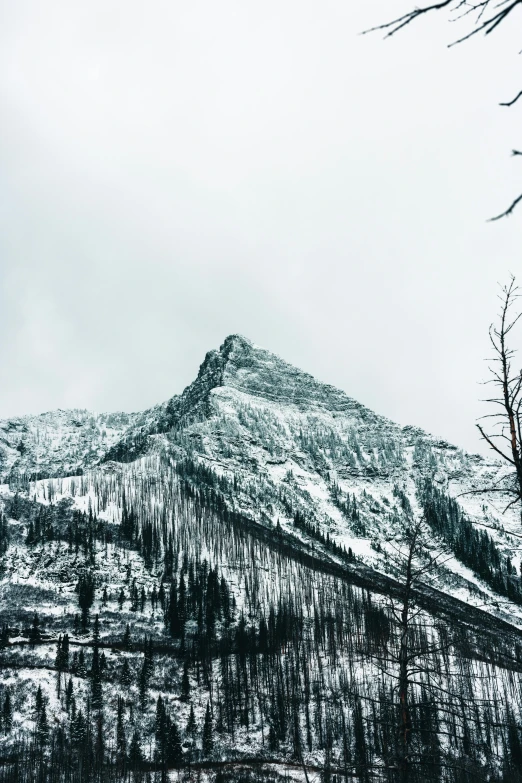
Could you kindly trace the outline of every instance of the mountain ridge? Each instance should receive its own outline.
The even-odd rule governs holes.
[[[119,422],[115,429],[120,433],[121,444],[113,437],[108,439],[105,453],[101,456],[102,442],[98,455],[105,460],[124,458],[135,427],[135,437],[164,433],[169,429],[211,414],[210,395],[212,391],[221,387],[234,388],[264,399],[304,407],[329,408],[332,412],[341,413],[357,412],[359,416],[381,422],[417,437],[427,436],[449,449],[460,448],[444,439],[431,435],[416,425],[400,425],[368,408],[337,387],[319,381],[312,375],[288,363],[275,354],[256,345],[241,334],[228,335],[219,348],[207,352],[195,378],[182,392],[141,412],[125,413],[117,411],[99,414],[85,409],[56,409],[39,414],[13,417],[0,421],[0,472],[8,460],[2,458],[2,447],[14,447],[13,439],[5,436],[14,432],[20,435],[17,446],[28,432],[28,422],[45,422],[57,418],[70,417],[72,426],[76,425],[75,414],[101,420],[102,426],[108,421]],[[145,451],[141,448],[131,449],[127,456],[129,461]],[[468,456],[489,461],[479,453]],[[9,468],[18,460],[11,459]],[[35,463],[34,472],[39,472]]]
[[[101,437],[97,447],[97,459],[86,460],[89,467],[100,461],[130,461],[147,450],[146,436],[165,433],[170,429],[211,414],[212,408],[209,397],[213,390],[224,386],[245,390],[250,394],[273,401],[299,405],[318,404],[321,392],[325,393],[332,409],[341,412],[356,411],[361,415],[388,421],[333,386],[319,382],[311,375],[282,360],[276,355],[257,346],[242,335],[232,334],[225,339],[219,348],[207,352],[196,377],[182,392],[141,412],[127,413],[97,413],[78,409],[49,411],[39,414],[0,420],[0,475],[5,478],[9,470],[26,470],[31,475],[49,476],[74,470],[75,465],[71,459],[60,462],[55,470],[49,465],[38,464],[38,460],[20,459],[14,452],[21,444],[30,445],[30,425],[52,425],[52,419],[71,419],[64,424],[66,432],[76,425],[75,414],[79,412],[84,418],[98,419],[102,428],[111,423],[116,425],[104,444]],[[253,371],[255,367],[258,371],[257,383]]]

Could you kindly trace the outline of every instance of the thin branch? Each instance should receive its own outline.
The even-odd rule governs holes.
[[[522,199],[522,194],[520,194],[504,212],[490,219],[486,222],[493,222],[505,217],[511,215],[515,208]]]
[[[489,444],[492,449],[496,452],[505,460],[509,462],[515,466],[514,460],[505,454],[499,449],[497,447],[492,441],[490,436],[486,435],[481,425],[478,424],[476,425],[480,432],[484,440]],[[522,194],[520,198],[522,199]]]
[[[522,89],[511,101],[503,102],[502,102],[498,105],[502,106],[509,107],[515,104],[522,95]]]
[[[385,37],[390,37],[420,16],[426,13],[436,10],[440,10],[452,4],[453,0],[440,0],[442,1],[423,8],[417,8],[391,21],[366,30],[361,34],[365,34],[381,30],[388,30]]]

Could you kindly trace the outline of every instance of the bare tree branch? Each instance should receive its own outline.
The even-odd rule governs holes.
[[[510,101],[506,102],[502,102],[498,105],[502,106],[509,107],[515,104],[522,95],[522,90]]]
[[[493,222],[499,220],[512,214],[515,208],[522,199],[522,194],[520,194],[511,204],[505,211],[488,220],[488,222]]]
[[[518,6],[522,5],[522,0],[501,0],[495,4],[492,0],[482,0],[470,3],[466,0],[440,0],[440,2],[431,3],[423,7],[417,7],[402,15],[382,24],[375,26],[363,31],[363,34],[379,31],[385,31],[385,38],[391,37],[404,28],[427,14],[445,9],[451,12],[459,12],[450,21],[458,21],[477,12],[472,29],[448,45],[452,47],[470,39],[480,33],[488,35],[495,31],[511,14]],[[494,222],[511,215],[522,199],[522,193],[514,199],[507,209],[487,221]],[[522,89],[512,100],[499,103],[502,106],[509,107],[514,105],[522,96]],[[522,151],[513,150],[513,156],[522,155]],[[491,11],[490,15],[486,17],[486,11]]]

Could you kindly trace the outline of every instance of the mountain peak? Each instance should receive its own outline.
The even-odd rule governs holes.
[[[106,452],[103,460],[131,461],[149,448],[148,436],[160,434],[190,426],[194,423],[211,419],[220,408],[219,398],[238,392],[251,400],[272,404],[282,409],[289,407],[295,411],[348,416],[351,421],[378,426],[392,424],[333,386],[319,382],[311,375],[286,362],[275,354],[256,345],[246,337],[238,334],[230,334],[223,342],[219,348],[209,351],[205,356],[195,380],[178,395],[138,416],[134,424],[126,431],[121,440]]]
[[[198,398],[203,390],[206,397],[210,391],[219,387],[232,388],[244,393],[283,405],[288,404],[295,405],[300,408],[325,409],[344,412],[356,409],[361,414],[371,414],[364,407],[346,395],[343,391],[318,381],[311,375],[288,363],[275,354],[254,344],[250,339],[238,334],[230,334],[223,342],[219,349],[208,352],[200,368],[196,381],[184,391],[182,397],[189,398],[194,402],[195,392]]]
[[[232,334],[227,336],[220,347],[219,352],[224,354],[229,353],[235,349],[248,350],[254,348],[252,341],[240,334]]]

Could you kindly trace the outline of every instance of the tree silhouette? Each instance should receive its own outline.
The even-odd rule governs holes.
[[[520,290],[512,276],[510,282],[502,288],[500,297],[501,307],[497,323],[490,326],[489,335],[494,354],[490,368],[490,381],[497,393],[486,401],[495,407],[495,412],[482,418],[493,419],[493,424],[498,428],[493,432],[487,432],[482,424],[477,424],[481,436],[495,453],[511,468],[509,474],[488,490],[483,490],[509,495],[511,499],[506,508],[519,504],[522,512],[522,369],[514,369],[512,363],[515,352],[509,341],[513,329],[522,315],[522,311],[512,313],[516,300],[520,298]]]
[[[440,1],[416,7],[386,22],[375,26],[363,32],[385,31],[385,37],[391,37],[406,27],[424,17],[443,10],[449,12],[451,22],[464,18],[470,18],[470,29],[451,43],[450,46],[460,44],[480,34],[489,35],[499,29],[501,25],[513,21],[512,13],[522,5],[522,0],[503,0],[499,2],[492,0],[472,0],[468,2],[464,0],[438,0]],[[522,201],[522,193],[519,194],[505,210],[489,220],[496,221],[512,214],[517,205]],[[522,96],[522,88],[515,96],[498,104],[503,107],[512,107]],[[522,156],[522,150],[512,149],[512,156]]]

